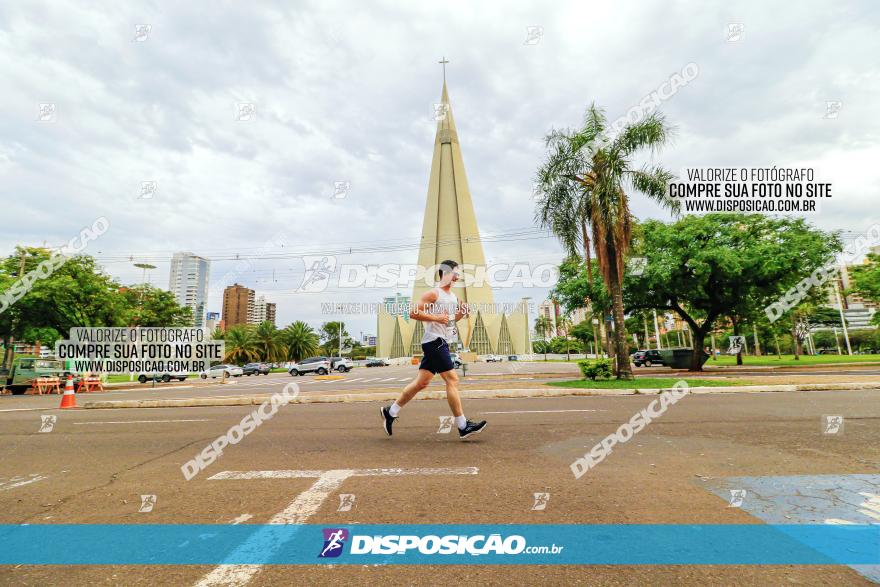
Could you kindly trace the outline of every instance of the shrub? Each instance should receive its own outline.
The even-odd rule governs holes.
[[[578,365],[585,379],[595,380],[598,379],[609,379],[612,375],[612,368],[611,361],[607,359],[601,359],[593,361],[585,360],[578,361]]]

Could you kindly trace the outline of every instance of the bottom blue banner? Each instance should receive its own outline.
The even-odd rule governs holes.
[[[485,564],[724,565],[832,564],[863,565],[880,564],[880,525],[367,525],[336,526],[312,525],[0,525],[0,564],[75,565],[310,564]]]

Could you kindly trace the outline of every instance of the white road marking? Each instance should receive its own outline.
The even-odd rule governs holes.
[[[241,523],[245,522],[253,518],[253,515],[249,514],[243,514],[229,522],[233,525],[237,525]]]
[[[401,378],[397,380],[400,382],[410,381],[410,378]]]
[[[369,469],[302,470],[258,471],[225,471],[212,476],[208,480],[216,480],[318,478],[311,487],[299,495],[282,511],[272,517],[268,524],[287,524],[302,525],[319,510],[326,498],[337,491],[345,480],[353,476],[400,476],[423,475],[477,475],[479,470],[476,466],[463,468]],[[236,586],[246,585],[260,569],[262,565],[250,564],[221,564],[200,579],[195,587]],[[259,530],[252,539],[239,546],[229,558],[242,558],[255,554],[268,558],[274,553],[266,551],[267,540],[261,538]],[[272,550],[276,551],[283,547],[283,543],[275,543]]]
[[[564,409],[560,410],[533,410],[511,411],[481,412],[484,414],[514,414],[537,413],[556,413],[579,412],[595,412],[600,410],[592,409]]]
[[[370,378],[372,379],[367,379],[363,380],[364,383],[369,382],[376,381],[382,378]]]
[[[32,474],[27,478],[16,476],[4,482],[0,481],[0,491],[4,491],[19,487],[43,480],[48,478],[48,476],[44,476],[37,474]]]
[[[37,411],[54,410],[60,408],[55,407],[51,408],[26,408],[4,409],[0,409],[0,412],[9,412],[32,411]]]
[[[382,382],[384,382],[393,381],[397,379],[393,377],[391,378],[383,379]]]
[[[354,382],[359,381],[364,378],[356,378],[352,379],[346,379],[345,381],[349,383],[350,383]]]
[[[168,420],[151,420],[129,421],[104,421],[82,422],[74,422],[73,425],[102,424],[125,424],[148,423],[164,423],[187,422],[199,422],[212,421],[209,419],[170,419]]]
[[[859,492],[860,495],[866,498],[866,501],[861,504],[859,512],[880,522],[880,496],[865,492]]]

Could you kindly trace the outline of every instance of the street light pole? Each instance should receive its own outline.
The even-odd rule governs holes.
[[[835,295],[838,306],[839,314],[841,320],[842,328],[846,344],[848,355],[853,355],[852,351],[842,305],[842,300],[838,290],[838,285],[835,279],[833,286]]]
[[[156,266],[148,263],[135,263],[134,266],[138,268],[142,269],[142,288],[139,301],[138,316],[138,328],[140,332],[140,321],[142,317],[144,296],[146,285],[146,275],[148,270],[156,269]],[[134,380],[134,374],[130,372],[130,381]],[[155,375],[152,382],[152,387],[155,387]]]
[[[654,309],[653,314],[655,334],[657,341],[657,349],[659,350],[663,348],[661,342],[656,309]]]

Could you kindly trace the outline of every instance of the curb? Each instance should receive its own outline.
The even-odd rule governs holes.
[[[86,409],[152,408],[227,406],[258,405],[270,399],[273,394],[255,394],[245,396],[166,399],[125,400],[87,401],[81,406]],[[665,390],[656,388],[644,389],[584,389],[547,387],[543,388],[471,390],[461,390],[461,396],[466,399],[523,398],[586,396],[657,395]],[[880,389],[880,381],[866,383],[812,384],[757,386],[695,387],[689,389],[690,393],[699,394],[830,391]],[[388,401],[396,399],[400,393],[395,392],[298,396],[290,402],[303,404],[318,403],[343,403]],[[428,391],[419,395],[416,399],[427,400],[446,399],[445,391]]]

